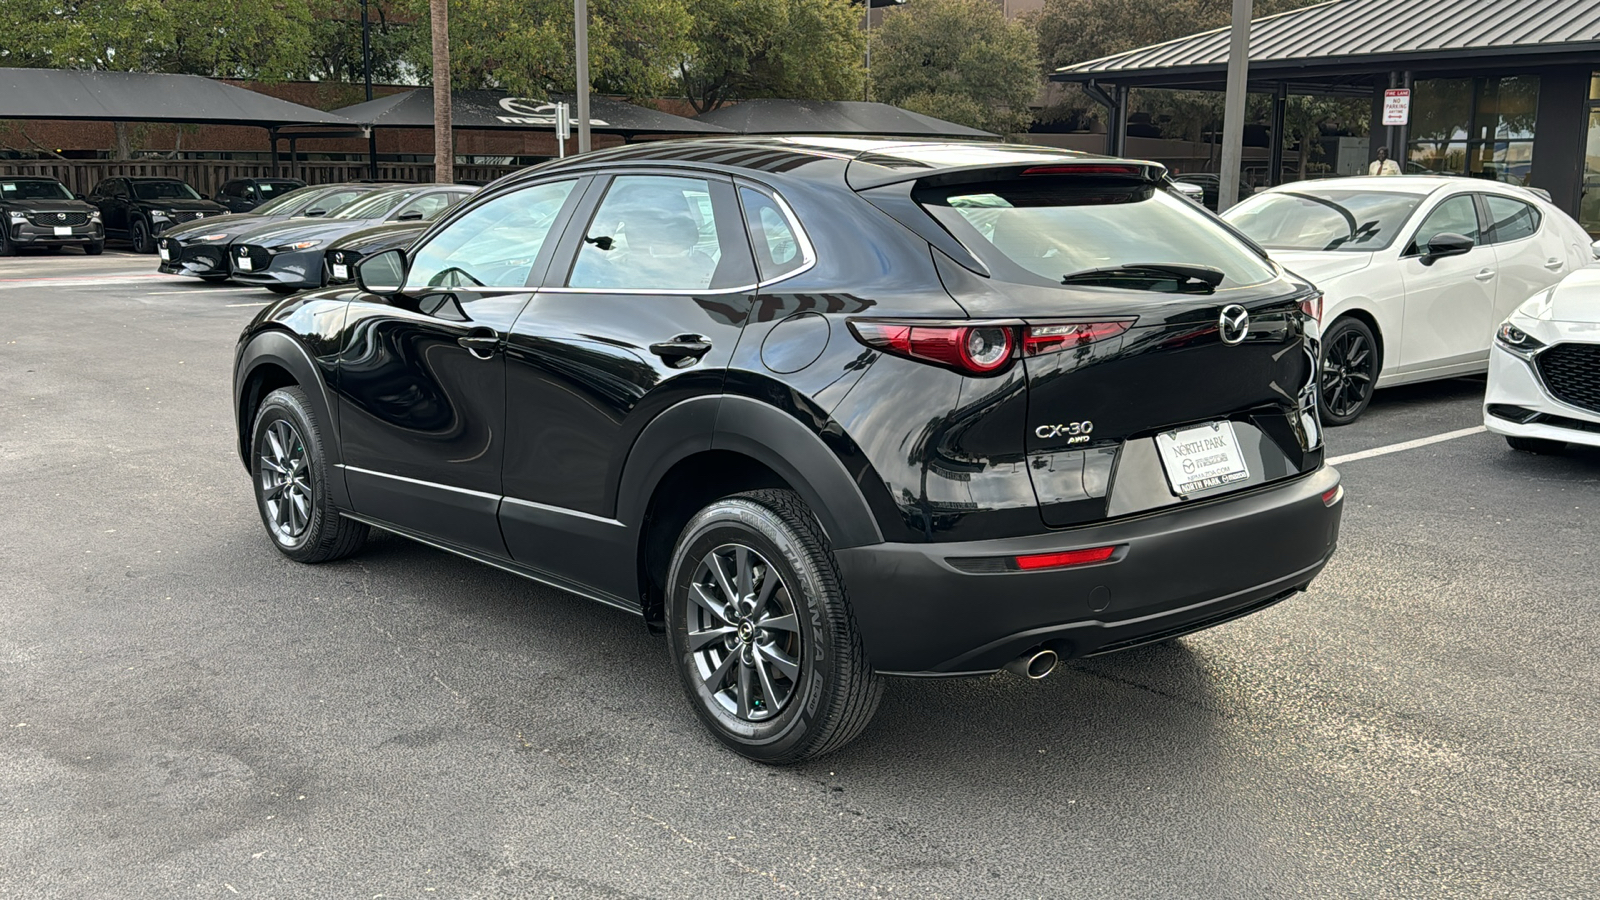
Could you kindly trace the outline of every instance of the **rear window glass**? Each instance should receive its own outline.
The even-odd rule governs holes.
[[[914,197],[949,231],[1003,277],[1008,269],[1049,284],[1060,284],[1067,275],[1114,267],[1168,264],[1201,265],[1223,271],[1223,286],[1257,285],[1276,276],[1270,264],[1191,203],[1145,183],[1132,185],[1074,175],[1069,179],[1036,177],[917,191]]]
[[[1314,189],[1267,192],[1250,197],[1224,213],[1223,218],[1268,250],[1371,252],[1389,247],[1424,198],[1424,193]]]

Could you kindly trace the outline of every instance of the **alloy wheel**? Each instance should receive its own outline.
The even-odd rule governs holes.
[[[309,465],[305,444],[297,429],[288,421],[279,418],[267,427],[259,457],[260,490],[274,536],[284,543],[292,543],[305,534],[313,519],[314,505]]]
[[[1347,329],[1335,336],[1325,349],[1322,366],[1321,389],[1324,408],[1333,416],[1341,419],[1355,415],[1362,409],[1370,397],[1373,378],[1373,348],[1367,337],[1355,329]]]
[[[725,712],[747,722],[761,722],[777,716],[794,695],[800,681],[804,650],[794,597],[778,571],[759,551],[741,544],[725,544],[710,551],[699,563],[688,589],[692,603],[685,605],[688,647],[699,676],[712,696]]]

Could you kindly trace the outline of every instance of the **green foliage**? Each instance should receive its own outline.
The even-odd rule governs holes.
[[[873,36],[872,90],[875,98],[919,112],[1001,134],[1024,130],[1031,120],[1030,105],[1040,89],[1036,35],[1028,24],[1007,20],[993,0],[919,0],[885,14],[882,27]]]
[[[862,94],[865,41],[858,9],[848,0],[698,0],[694,5],[689,52],[677,63],[678,81],[683,95],[700,113],[714,109],[731,100],[773,97],[820,100],[857,99]]]
[[[304,0],[311,15],[308,55],[302,61],[299,76],[320,81],[359,83],[363,82],[362,38],[360,16],[361,0]],[[390,83],[406,80],[411,71],[407,56],[417,38],[414,33],[421,30],[420,40],[424,49],[427,44],[426,15],[414,20],[408,0],[369,0],[368,11],[373,77],[375,83]],[[420,30],[413,22],[423,23]]]

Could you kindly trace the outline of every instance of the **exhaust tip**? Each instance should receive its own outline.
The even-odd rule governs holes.
[[[1059,657],[1055,650],[1040,646],[1007,663],[1004,668],[1008,671],[1031,680],[1040,680],[1051,674],[1058,665]]]

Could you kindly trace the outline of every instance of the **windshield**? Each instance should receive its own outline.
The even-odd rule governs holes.
[[[1369,252],[1388,248],[1425,195],[1421,193],[1348,190],[1318,188],[1290,191],[1275,191],[1256,195],[1228,210],[1222,217],[1268,250],[1336,251]]]
[[[1267,281],[1276,275],[1269,264],[1190,202],[1141,182],[1133,185],[1074,175],[1050,179],[1043,176],[917,192],[917,199],[939,221],[1001,276],[1008,269],[1022,269],[1023,279],[1061,285],[1065,278],[1092,270],[1161,264],[1211,267],[1221,273],[1220,286],[1254,285]]]
[[[6,201],[23,200],[74,200],[73,194],[63,185],[54,181],[0,181],[0,200]]]
[[[286,181],[279,182],[258,182],[256,186],[260,195],[264,197],[273,197],[287,193],[304,186],[298,182]]]
[[[176,180],[164,181],[136,181],[131,183],[135,197],[140,200],[161,200],[168,199],[197,200],[202,199],[196,191],[185,183]]]
[[[328,218],[353,219],[376,219],[384,217],[416,192],[409,190],[399,191],[379,191],[352,202],[330,213]]]

